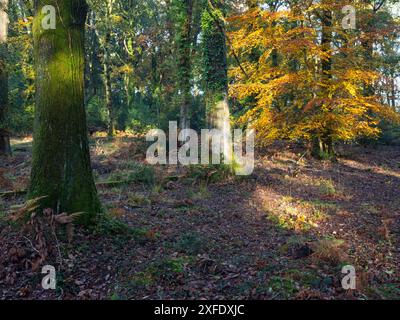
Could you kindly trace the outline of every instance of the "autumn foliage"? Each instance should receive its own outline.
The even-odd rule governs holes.
[[[317,4],[301,2],[281,10],[275,11],[258,8],[246,12],[230,19],[231,31],[229,35],[232,43],[232,50],[239,58],[241,65],[231,68],[230,75],[232,79],[231,94],[247,107],[239,122],[243,124],[249,124],[257,129],[260,143],[266,144],[277,139],[287,139],[292,140],[303,139],[310,141],[318,139],[330,144],[336,141],[350,141],[362,137],[377,137],[380,132],[379,124],[381,120],[398,121],[400,116],[390,107],[382,103],[377,93],[367,89],[378,83],[383,76],[368,58],[368,43],[378,43],[391,36],[399,26],[395,21],[389,21],[381,30],[364,30],[360,28],[353,30],[343,29],[342,24],[343,15],[340,11],[349,1],[322,1]],[[358,11],[357,21],[369,19],[368,11],[363,3],[353,2]]]

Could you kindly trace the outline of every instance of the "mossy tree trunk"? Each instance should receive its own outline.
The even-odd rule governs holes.
[[[41,208],[53,208],[57,213],[65,212],[69,213],[84,212],[79,219],[81,224],[88,225],[94,223],[97,215],[100,211],[100,205],[91,169],[84,103],[84,32],[87,9],[86,0],[36,0],[35,5],[35,14],[33,30],[34,34],[34,48],[36,75],[36,103],[31,181],[29,193],[29,198],[45,197],[41,202]],[[50,4],[56,8],[56,29],[43,29],[42,22],[43,16],[42,7]]]
[[[225,161],[229,164],[232,160],[232,140],[229,105],[228,100],[227,50],[226,39],[226,31],[223,16],[223,11],[217,7],[218,1],[213,2],[209,1],[207,7],[202,16],[202,30],[205,88],[205,95],[207,115],[207,120],[210,128],[220,130],[222,137],[222,153]]]
[[[180,129],[188,129],[190,126],[190,106],[192,101],[191,88],[191,80],[192,68],[191,63],[192,49],[191,51],[192,39],[191,37],[192,33],[193,3],[194,0],[178,0],[179,16],[179,27],[177,43],[179,60],[178,73],[178,78],[179,88],[181,92],[180,107]]]
[[[8,131],[6,129],[6,114],[8,107],[8,77],[6,64],[7,48],[8,24],[9,23],[7,9],[8,11],[8,0],[0,0],[0,155],[11,155],[10,139]]]

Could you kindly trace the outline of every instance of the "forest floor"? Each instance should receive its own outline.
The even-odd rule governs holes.
[[[198,166],[189,168],[151,167],[144,163],[145,145],[136,139],[127,137],[112,141],[98,137],[91,141],[92,161],[101,201],[110,219],[91,232],[76,228],[71,244],[61,234],[55,245],[59,254],[58,259],[45,262],[57,268],[57,289],[44,291],[41,286],[41,270],[32,270],[32,263],[36,254],[35,242],[22,234],[11,224],[4,221],[11,211],[16,210],[24,203],[24,194],[5,194],[0,201],[0,245],[0,299],[363,299],[400,299],[400,196],[400,148],[383,146],[372,147],[346,146],[340,149],[341,156],[335,161],[318,161],[302,157],[303,149],[279,143],[267,150],[258,152],[254,174],[248,177],[232,177],[222,169]],[[14,156],[0,161],[0,190],[25,190],[29,180],[31,149],[31,139],[13,139]],[[346,265],[353,265],[356,271],[356,290],[344,290],[341,283],[343,276],[342,267]],[[118,221],[122,221],[130,227],[125,229]]]

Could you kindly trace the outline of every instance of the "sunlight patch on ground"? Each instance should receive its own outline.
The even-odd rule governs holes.
[[[25,136],[27,137],[17,138],[12,138],[10,141],[11,145],[13,149],[17,148],[26,147],[30,147],[32,143],[33,139],[32,136]]]
[[[351,160],[341,160],[341,163],[351,168],[353,168],[359,170],[371,171],[371,172],[390,176],[397,177],[395,178],[400,178],[400,163],[398,163],[399,169],[399,171],[392,170],[388,168],[382,166],[376,165],[371,166],[371,165],[361,163],[357,161]]]
[[[328,217],[328,212],[334,205],[325,205],[321,202],[303,201],[287,196],[283,196],[273,192],[267,192],[264,190],[260,189],[255,192],[255,200],[262,209],[267,218],[281,228],[297,231],[306,231],[314,228],[318,228],[320,222],[325,221]]]

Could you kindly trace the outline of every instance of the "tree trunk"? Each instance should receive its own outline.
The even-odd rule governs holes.
[[[228,94],[227,57],[227,52],[225,28],[224,22],[221,18],[223,12],[210,6],[204,12],[202,19],[205,80],[205,94],[207,118],[210,129],[217,129],[221,132],[222,140],[222,153],[226,163],[231,163],[232,159],[232,140]]]
[[[397,111],[396,110],[396,97],[397,99],[396,91],[397,93],[396,84],[396,78],[394,74],[393,74],[391,78],[391,102],[393,110]]]
[[[376,14],[379,9],[377,9],[374,3],[373,8],[369,11],[367,8],[367,14],[363,18],[361,26],[361,30],[365,37],[361,40],[361,44],[366,65],[372,70],[376,69],[373,65],[374,57],[373,58],[374,52],[374,40],[370,37],[372,32],[376,26],[375,27],[376,19]],[[374,96],[375,94],[375,89],[373,84],[365,84],[363,90],[363,95],[367,97]]]
[[[94,11],[91,11],[89,15],[88,21],[89,27],[89,31],[86,35],[90,47],[88,52],[86,54],[86,58],[87,56],[85,75],[86,73],[85,101],[85,105],[94,97],[98,94],[98,90],[103,84],[102,73],[103,75],[103,66],[100,60],[99,54],[100,50],[100,44],[95,22],[96,18]]]
[[[8,77],[6,64],[7,48],[8,24],[9,23],[7,9],[8,11],[8,0],[0,0],[0,155],[11,155],[10,139],[8,131],[5,128],[6,114],[8,107]]]
[[[53,208],[57,213],[65,212],[69,213],[84,212],[79,219],[79,223],[87,225],[94,223],[101,208],[99,202],[90,164],[90,160],[84,103],[84,31],[87,8],[85,0],[37,0],[35,4],[34,33],[34,48],[36,75],[36,102],[31,182],[29,193],[29,198],[45,197],[41,202],[41,208]],[[46,5],[53,5],[57,12],[56,29],[42,29],[42,7]]]
[[[104,59],[103,63],[104,73],[104,81],[105,95],[106,105],[108,116],[108,136],[111,137],[115,136],[115,118],[114,111],[112,94],[111,73],[111,65],[109,59],[109,48],[108,50],[110,39],[110,34],[107,34],[104,46]]]
[[[180,8],[182,12],[183,18],[180,22],[181,27],[178,36],[178,44],[179,66],[178,74],[179,80],[179,88],[181,91],[180,126],[181,130],[190,128],[189,112],[192,99],[191,90],[191,75],[192,71],[191,62],[191,48],[192,40],[191,42],[193,7],[193,0],[185,0],[180,2]]]
[[[323,9],[321,22],[322,26],[321,41],[321,49],[327,54],[328,58],[322,60],[321,65],[321,77],[323,86],[322,91],[323,98],[327,98],[328,94],[325,89],[329,87],[332,79],[332,68],[331,47],[333,35],[332,31],[333,21],[332,12],[326,8],[327,6],[326,2],[322,0]],[[321,128],[321,131],[317,133],[313,139],[312,153],[314,157],[321,158],[330,158],[334,157],[334,151],[331,128],[328,122],[325,128]],[[332,112],[331,110],[326,112]]]
[[[111,18],[113,11],[113,6],[114,0],[107,0],[106,15],[105,20],[106,26],[108,29],[105,36],[104,45],[103,65],[104,79],[104,87],[105,91],[106,107],[108,115],[108,137],[115,137],[115,112],[113,102],[111,75],[112,70],[111,68],[110,53],[111,31]]]

